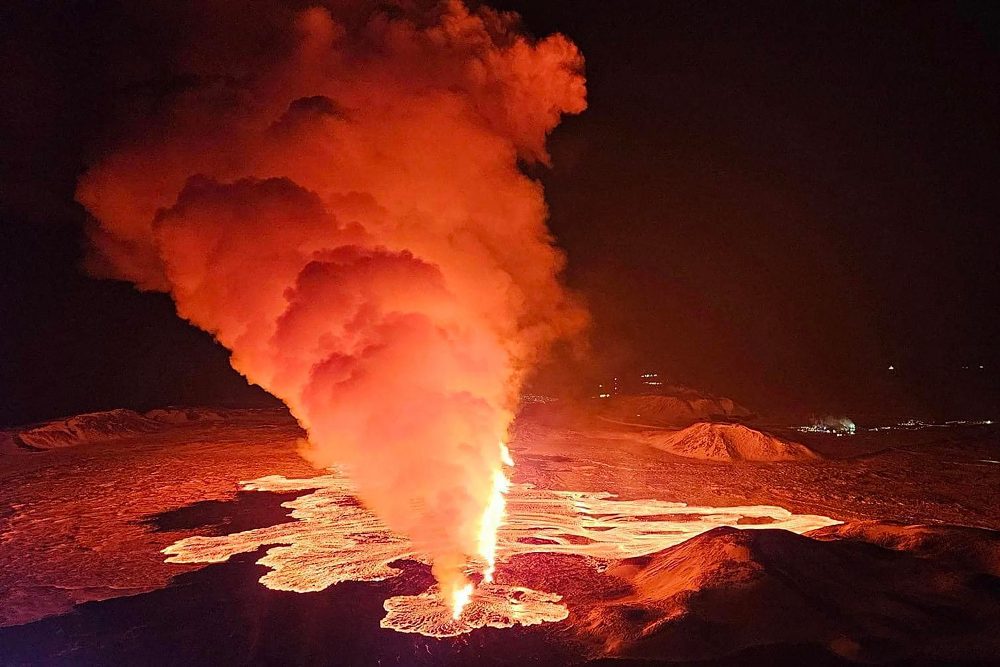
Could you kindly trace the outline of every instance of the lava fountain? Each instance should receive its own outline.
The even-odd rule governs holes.
[[[575,45],[559,34],[536,41],[518,32],[518,16],[448,0],[434,3],[335,2],[298,11],[283,2],[257,4],[261,21],[236,20],[245,10],[240,3],[179,2],[172,15],[186,28],[163,59],[177,88],[154,103],[127,107],[157,110],[127,122],[119,141],[81,178],[76,195],[93,216],[88,267],[94,275],[132,281],[139,289],[170,293],[179,315],[208,332],[230,351],[233,368],[283,401],[309,435],[302,453],[319,467],[342,466],[357,487],[357,495],[386,525],[428,557],[443,597],[458,616],[473,593],[469,568],[482,562],[483,581],[492,579],[507,482],[504,441],[525,375],[554,340],[574,335],[585,326],[586,313],[558,281],[565,259],[551,243],[541,185],[521,172],[519,161],[548,163],[545,139],[564,113],[579,113],[586,106],[582,59]]]
[[[488,584],[493,582],[496,558],[498,531],[504,518],[506,501],[505,496],[510,487],[510,482],[506,474],[501,470],[495,470],[493,476],[493,483],[489,502],[482,516],[478,539],[478,554],[486,564],[482,572],[482,581]],[[474,588],[473,584],[467,583],[451,593],[452,617],[456,620],[460,618],[463,610],[471,599]],[[501,462],[512,468],[514,464],[506,444],[500,441]]]

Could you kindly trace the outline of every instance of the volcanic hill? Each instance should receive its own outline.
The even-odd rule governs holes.
[[[810,461],[821,458],[819,454],[801,444],[790,441],[737,424],[701,422],[678,431],[647,431],[642,434],[643,439],[653,447],[681,457],[716,462],[733,462],[737,461],[760,462],[777,462]]]

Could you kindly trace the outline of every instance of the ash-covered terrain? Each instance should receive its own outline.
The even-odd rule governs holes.
[[[284,411],[167,409],[140,414],[120,409],[6,431],[0,444],[0,661],[4,664],[583,664],[587,663],[832,664],[855,662],[973,663],[1000,659],[1000,454],[1000,430],[994,424],[861,424],[853,436],[798,431],[790,425],[761,427],[738,404],[708,397],[627,397],[572,405],[559,402],[524,406],[509,446],[516,464],[497,553],[496,585],[481,588],[462,623],[442,629],[427,595],[435,586],[425,559],[374,521],[337,474],[311,468],[298,454],[303,432]]]

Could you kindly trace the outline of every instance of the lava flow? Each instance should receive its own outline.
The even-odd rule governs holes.
[[[386,599],[382,627],[438,637],[455,636],[482,627],[507,627],[561,621],[570,613],[558,591],[541,591],[487,580],[486,573],[513,565],[518,557],[540,552],[588,557],[595,567],[608,562],[656,553],[719,526],[737,526],[746,529],[781,529],[802,533],[841,522],[823,516],[795,514],[776,506],[703,507],[656,500],[619,500],[611,493],[541,490],[526,484],[510,484],[507,499],[508,514],[496,532],[496,550],[482,554],[483,583],[461,588],[458,596],[445,596],[437,586],[415,596],[397,596]],[[298,592],[318,591],[344,581],[379,581],[400,575],[403,560],[428,564],[432,560],[409,540],[391,531],[380,519],[357,502],[349,479],[337,471],[307,480],[271,476],[243,483],[243,489],[282,492],[299,490],[311,492],[285,504],[295,521],[223,536],[196,536],[183,539],[164,550],[170,563],[224,562],[234,555],[272,545],[258,563],[271,569],[259,581],[270,589]]]

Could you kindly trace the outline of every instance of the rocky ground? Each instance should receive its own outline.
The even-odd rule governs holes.
[[[267,571],[255,563],[262,553],[237,556],[220,565],[165,563],[162,549],[190,535],[221,535],[289,521],[283,503],[302,493],[239,492],[239,482],[269,475],[301,477],[317,475],[296,453],[301,431],[283,412],[190,410],[80,418],[6,432],[0,442],[0,632],[0,661],[4,664],[209,664],[249,662],[280,664],[567,664],[606,659],[745,664],[925,661],[955,662],[1000,660],[1000,541],[1000,429],[988,424],[862,431],[850,437],[802,433],[775,424],[738,434],[736,445],[749,441],[756,459],[804,445],[811,455],[784,462],[750,462],[731,455],[714,431],[703,442],[685,435],[682,448],[662,446],[679,432],[670,408],[646,402],[657,418],[628,417],[632,405],[582,414],[535,406],[519,420],[511,447],[516,462],[514,481],[552,490],[611,491],[624,500],[654,499],[709,506],[778,505],[798,514],[821,514],[846,523],[803,536],[783,531],[719,528],[646,557],[599,563],[580,555],[535,553],[518,556],[501,573],[520,585],[561,593],[571,613],[565,621],[526,628],[480,630],[452,639],[435,639],[379,629],[383,601],[392,595],[419,593],[431,581],[426,566],[404,562],[404,576],[379,583],[342,583],[321,592],[302,594],[268,590],[256,582]],[[683,407],[680,422],[736,417],[717,401]]]

